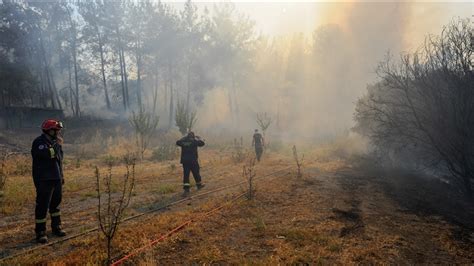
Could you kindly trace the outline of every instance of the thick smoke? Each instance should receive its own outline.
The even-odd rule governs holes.
[[[313,3],[321,16],[315,24],[313,35],[298,33],[269,39],[261,46],[255,61],[255,75],[245,83],[240,85],[237,92],[237,102],[239,106],[239,120],[236,127],[232,121],[228,103],[229,88],[221,87],[207,93],[203,105],[199,107],[200,127],[232,128],[243,133],[258,127],[255,121],[256,113],[265,112],[271,114],[275,121],[270,131],[286,139],[324,140],[346,132],[353,127],[353,114],[355,102],[365,93],[367,85],[376,82],[376,70],[378,63],[390,54],[396,58],[401,52],[413,50],[422,44],[425,36],[438,33],[446,23],[455,16],[463,16],[468,5],[464,4],[388,2],[371,3]]]
[[[343,133],[352,127],[352,116],[355,102],[365,90],[366,84],[375,80],[375,69],[377,62],[382,60],[388,51],[398,52],[402,49],[406,22],[409,15],[409,6],[405,3],[364,3],[360,4],[328,4],[318,9],[325,9],[327,13],[326,23],[316,27],[312,37],[297,33],[277,39],[269,40],[266,47],[262,47],[256,66],[273,73],[262,73],[239,88],[237,97],[240,108],[238,130],[249,131],[256,127],[255,117],[257,112],[267,112],[274,118],[273,131],[285,138],[307,138],[316,140]],[[200,108],[200,127],[206,127],[210,125],[227,127],[231,126],[227,101],[227,88],[218,88],[208,93],[203,104]]]

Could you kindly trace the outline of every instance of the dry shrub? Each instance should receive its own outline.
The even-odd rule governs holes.
[[[135,132],[136,142],[136,147],[141,159],[144,159],[144,154],[146,150],[149,146],[151,139],[157,128],[159,121],[159,117],[142,109],[140,109],[137,113],[133,112],[129,119],[129,122]]]
[[[232,153],[232,161],[235,163],[240,163],[244,161],[246,157],[246,152],[243,145],[243,139],[241,136],[240,141],[240,142],[236,139],[234,139]]]
[[[125,136],[117,136],[115,137],[110,137],[107,142],[107,148],[105,149],[106,153],[116,157],[122,157],[126,155],[131,151],[135,151],[136,150],[135,145],[135,143]]]
[[[266,131],[273,121],[270,115],[269,116],[266,112],[264,113],[258,113],[256,119],[257,124],[258,124],[262,131],[263,136],[265,137],[266,133]]]
[[[118,197],[118,201],[113,201],[113,189],[112,184],[113,182],[112,167],[116,163],[117,159],[113,157],[106,158],[108,167],[105,176],[101,176],[100,172],[97,166],[95,171],[96,181],[96,187],[98,203],[98,221],[100,230],[106,239],[107,255],[107,263],[110,265],[111,261],[112,241],[124,216],[125,211],[130,202],[135,182],[135,169],[136,157],[132,155],[128,155],[122,158],[126,168],[126,172],[123,177],[122,184]],[[101,189],[102,181],[105,188]],[[105,202],[100,201],[104,197]]]
[[[243,177],[247,180],[248,184],[248,192],[247,196],[248,200],[253,199],[255,187],[254,189],[254,179],[256,175],[255,169],[256,159],[255,157],[248,156],[249,158],[243,167],[243,171],[242,173]]]
[[[196,111],[194,110],[189,109],[183,102],[183,101],[178,100],[176,109],[175,118],[175,122],[179,129],[179,130],[183,136],[184,135],[188,132],[192,130],[195,125],[197,121],[196,115],[197,115]]]
[[[299,156],[295,145],[293,145],[293,157],[295,161],[297,168],[297,177],[300,178],[303,176],[302,173],[301,169],[303,164],[304,156],[304,155],[301,157]]]

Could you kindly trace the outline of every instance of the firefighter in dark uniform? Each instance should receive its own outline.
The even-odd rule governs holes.
[[[255,133],[254,133],[252,142],[252,146],[255,147],[255,150],[257,161],[260,161],[263,151],[264,144],[264,140],[262,135],[258,132],[258,129],[255,129]]]
[[[35,227],[36,239],[38,243],[47,243],[48,239],[46,233],[47,212],[49,211],[51,218],[51,226],[53,235],[61,237],[67,235],[61,228],[61,222],[59,206],[62,198],[62,186],[64,182],[62,166],[63,153],[62,148],[62,144],[63,140],[60,133],[63,126],[61,122],[53,119],[49,119],[44,121],[41,127],[43,134],[36,138],[33,142],[31,152],[33,160],[33,179],[36,190]]]
[[[184,192],[183,196],[188,196],[190,189],[190,182],[189,180],[190,172],[192,172],[198,190],[204,187],[202,183],[201,177],[199,172],[200,168],[198,161],[198,147],[201,147],[205,145],[204,141],[200,139],[200,137],[195,135],[193,132],[189,132],[186,136],[177,141],[176,144],[181,147],[181,158],[180,162],[183,166],[183,186]]]

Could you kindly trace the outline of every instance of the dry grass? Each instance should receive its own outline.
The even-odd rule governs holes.
[[[12,175],[8,177],[4,192],[4,196],[0,206],[0,213],[3,215],[15,215],[21,213],[22,207],[29,204],[34,206],[35,195],[31,177],[19,176]]]
[[[131,263],[140,265],[159,264],[237,264],[242,265],[311,264],[407,264],[415,263],[468,264],[474,260],[474,244],[458,240],[455,232],[459,228],[438,218],[421,216],[404,211],[372,180],[360,173],[352,172],[349,161],[351,157],[340,150],[348,146],[343,139],[336,144],[301,149],[306,158],[304,178],[298,180],[294,174],[296,169],[289,170],[273,178],[257,179],[256,184],[258,189],[254,201],[240,201],[208,218],[199,220],[166,241],[134,258]],[[196,199],[173,207],[165,211],[150,215],[123,224],[114,242],[114,255],[119,256],[145,244],[185,221],[230,199],[227,191],[202,199]],[[94,202],[95,190],[87,187],[93,184],[93,165],[105,165],[100,156],[82,160],[77,164],[74,156],[66,154],[66,181],[63,208],[65,212],[66,228],[79,233],[86,225],[82,219],[94,225]],[[135,214],[166,201],[174,200],[181,189],[181,179],[182,169],[177,161],[157,163],[146,159],[137,164],[137,185],[129,215]],[[96,233],[7,262],[10,264],[99,264],[106,258]],[[205,149],[200,152],[200,160],[204,181],[210,189],[242,181],[241,173],[242,165],[233,163],[231,149]],[[8,202],[2,206],[2,215],[10,220],[14,217],[23,222],[11,227],[15,230],[30,222],[34,192],[31,177],[27,174],[10,177],[14,182],[7,184]],[[269,152],[264,155],[262,162],[256,165],[257,176],[294,164],[289,147],[280,153]],[[120,144],[107,150],[108,155],[119,157],[125,144]],[[33,234],[23,232],[23,238],[11,238],[20,245],[30,240]],[[124,173],[124,167],[118,166],[113,174],[118,176]],[[6,235],[0,235],[5,244],[10,231],[5,231]],[[13,212],[15,207],[23,214],[17,217]],[[11,170],[16,169],[13,163],[8,163]]]

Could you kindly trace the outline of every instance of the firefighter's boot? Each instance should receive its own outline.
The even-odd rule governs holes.
[[[189,187],[188,189],[184,189],[182,196],[184,198],[189,197],[190,193]]]
[[[199,190],[205,187],[205,185],[201,183],[197,183],[196,186],[197,184],[197,189]]]
[[[36,232],[36,242],[42,244],[44,244],[48,242],[48,237],[47,239],[46,231],[39,231],[41,232]]]
[[[36,241],[39,243],[43,244],[48,242],[48,239],[46,235],[46,218],[42,219],[36,219],[35,229],[36,237]]]
[[[59,215],[54,213],[52,214],[51,215],[51,224],[52,232],[55,236],[62,237],[66,236],[66,232],[61,228],[61,220]]]
[[[62,237],[66,236],[66,232],[63,230],[62,230],[61,226],[57,226],[57,227],[52,228],[52,232],[55,236]]]

